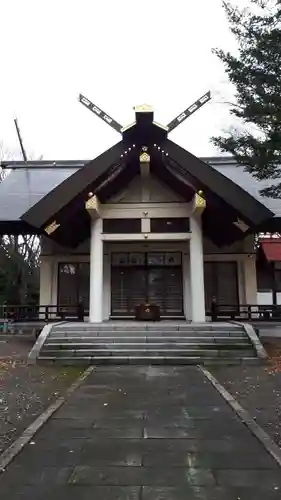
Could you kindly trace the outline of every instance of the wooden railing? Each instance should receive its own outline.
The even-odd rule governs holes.
[[[47,322],[64,320],[79,321],[84,321],[84,317],[88,315],[88,310],[84,308],[82,304],[77,304],[72,306],[50,305],[0,305],[0,321],[19,322],[28,322],[43,321]]]
[[[211,317],[212,321],[234,320],[237,321],[281,321],[281,306],[277,305],[258,305],[254,304],[250,305],[235,305],[231,304],[227,305],[221,305],[213,303],[210,310],[207,311],[207,316]]]
[[[0,323],[7,322],[48,322],[65,320],[66,321],[83,321],[89,314],[89,310],[84,308],[82,304],[63,306],[59,305],[0,305]],[[235,305],[231,304],[227,305],[220,305],[214,302],[209,310],[206,311],[206,316],[210,317],[212,321],[226,321],[230,320],[241,321],[281,321],[281,306],[277,305]]]

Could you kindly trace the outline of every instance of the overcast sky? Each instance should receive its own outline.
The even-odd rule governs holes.
[[[42,154],[45,159],[87,159],[95,156],[120,139],[118,135],[77,101],[78,93],[82,93],[124,125],[132,122],[134,118],[133,105],[145,103],[153,105],[156,121],[166,124],[195,100],[211,88],[215,96],[211,104],[207,104],[169,136],[197,156],[205,156],[217,153],[209,141],[210,136],[218,133],[230,123],[227,106],[217,104],[220,99],[217,94],[223,92],[227,86],[222,66],[211,52],[212,47],[218,46],[232,50],[235,44],[229,31],[220,0],[0,0],[0,17],[1,21],[0,38],[1,53],[0,104],[0,139],[11,149],[18,148],[13,121],[14,116],[18,118],[25,146],[29,153]],[[239,0],[240,5],[247,0]]]

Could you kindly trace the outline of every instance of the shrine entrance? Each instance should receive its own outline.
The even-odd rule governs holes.
[[[132,253],[113,253],[111,264],[111,316],[135,316],[135,306],[146,303],[159,306],[161,317],[173,317],[184,316],[183,309],[182,259],[181,252],[147,252],[139,253],[136,252]]]

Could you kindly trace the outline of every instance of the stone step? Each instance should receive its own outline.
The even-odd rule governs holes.
[[[165,357],[161,356],[149,357],[141,356],[143,357],[130,357],[126,356],[112,357],[108,356],[92,357],[88,356],[58,358],[54,358],[50,356],[40,356],[38,359],[39,364],[56,364],[66,366],[76,365],[80,366],[89,365],[112,364],[117,366],[126,364],[149,365],[192,365],[196,364],[211,365],[238,365],[243,364],[248,365],[252,364],[256,365],[260,364],[259,358],[248,356],[250,357],[244,357],[228,358],[220,357],[216,358],[212,357],[207,357],[203,359],[199,356],[187,357],[189,358],[183,357],[169,356]]]
[[[182,349],[176,348],[158,349],[160,348],[150,349],[145,348],[133,349],[105,349],[107,348],[99,349],[49,349],[43,348],[41,352],[43,354],[47,354],[54,357],[83,356],[97,357],[102,356],[126,356],[130,357],[155,356],[161,356],[165,357],[169,355],[179,357],[191,357],[195,356],[206,357],[216,356],[229,357],[234,357],[241,354],[242,351],[244,356],[250,356],[254,354],[253,349],[249,349],[249,346],[244,346],[240,348],[227,349],[225,348],[219,349],[196,348]]]
[[[48,338],[52,341],[57,342],[61,341],[64,342],[80,341],[93,342],[144,342],[175,342],[179,341],[188,342],[202,342],[223,341],[230,342],[243,339],[248,339],[248,336],[244,333],[239,334],[228,336],[230,335],[217,335],[219,336],[211,335],[202,335],[188,336],[184,335],[162,336],[140,335],[122,336],[120,335],[104,336],[77,335],[69,336],[50,335]]]
[[[242,330],[237,330],[233,332],[225,331],[202,331],[198,332],[192,331],[189,332],[185,331],[172,331],[168,330],[162,331],[158,330],[152,331],[148,331],[144,330],[140,331],[128,331],[126,330],[118,332],[113,330],[96,332],[80,330],[64,331],[54,331],[52,330],[50,334],[51,338],[58,337],[73,337],[77,336],[90,337],[134,337],[177,337],[181,336],[188,337],[214,337],[212,336],[218,337],[244,335],[245,337],[245,332]]]
[[[175,345],[178,346],[207,345],[219,347],[225,345],[229,346],[236,345],[252,345],[249,339],[245,337],[231,339],[230,337],[217,339],[194,338],[194,339],[187,338],[169,339],[152,339],[140,338],[136,339],[130,338],[118,338],[120,339],[105,338],[107,339],[99,338],[92,339],[75,337],[70,339],[60,338],[62,339],[56,339],[50,338],[45,345],[46,346],[52,345],[53,346],[61,346],[61,348],[73,347],[74,345],[79,347],[88,346],[92,347],[105,346],[111,346],[114,348],[125,346],[129,346],[136,347],[146,345],[150,348],[154,346],[170,347]]]
[[[230,349],[237,348],[237,349],[251,346],[250,341],[236,342],[231,343],[225,342],[207,342],[203,343],[197,342],[127,342],[120,343],[116,342],[101,342],[97,343],[81,342],[47,342],[44,346],[45,349],[85,349],[85,348],[94,350],[103,348],[110,349],[134,349],[145,348],[150,350],[155,349],[188,348],[203,348],[218,349],[223,348]]]
[[[133,322],[92,324],[82,323],[64,323],[60,325],[54,325],[42,348],[38,359],[40,363],[79,364],[94,364],[110,363],[115,365],[132,363],[137,364],[196,364],[200,363],[227,364],[239,364],[244,360],[258,360],[255,350],[243,326],[229,323],[214,324],[210,323],[197,325],[185,323],[180,324],[164,323],[137,323]]]
[[[238,330],[243,331],[243,327],[239,325],[233,325],[229,324],[225,325],[215,324],[206,324],[199,326],[193,324],[184,326],[178,325],[165,325],[160,323],[158,324],[154,323],[149,325],[145,324],[136,325],[134,324],[110,325],[103,325],[102,323],[97,325],[79,323],[72,325],[74,324],[53,325],[52,329],[53,332],[71,332],[75,331],[84,332],[124,332],[141,332],[146,331],[151,332],[156,331],[185,332],[208,332],[210,333],[214,331],[221,332],[227,331],[228,332],[237,332]]]

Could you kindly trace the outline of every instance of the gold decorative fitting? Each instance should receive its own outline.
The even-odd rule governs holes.
[[[198,208],[205,208],[206,206],[206,200],[201,196],[197,193],[196,192],[195,199],[195,207]]]
[[[88,200],[87,200],[85,204],[86,210],[97,210],[97,205],[98,203],[97,196],[95,195]]]
[[[43,230],[49,235],[51,234],[55,231],[60,227],[60,223],[59,225],[56,221],[54,221]]]
[[[135,106],[134,108],[135,112],[153,112],[153,107],[147,104],[143,104],[141,105]]]
[[[249,227],[249,226],[240,219],[237,219],[237,221],[233,222],[234,225],[244,233],[248,231]]]
[[[149,163],[150,161],[150,156],[147,152],[143,152],[140,156],[140,163]]]

